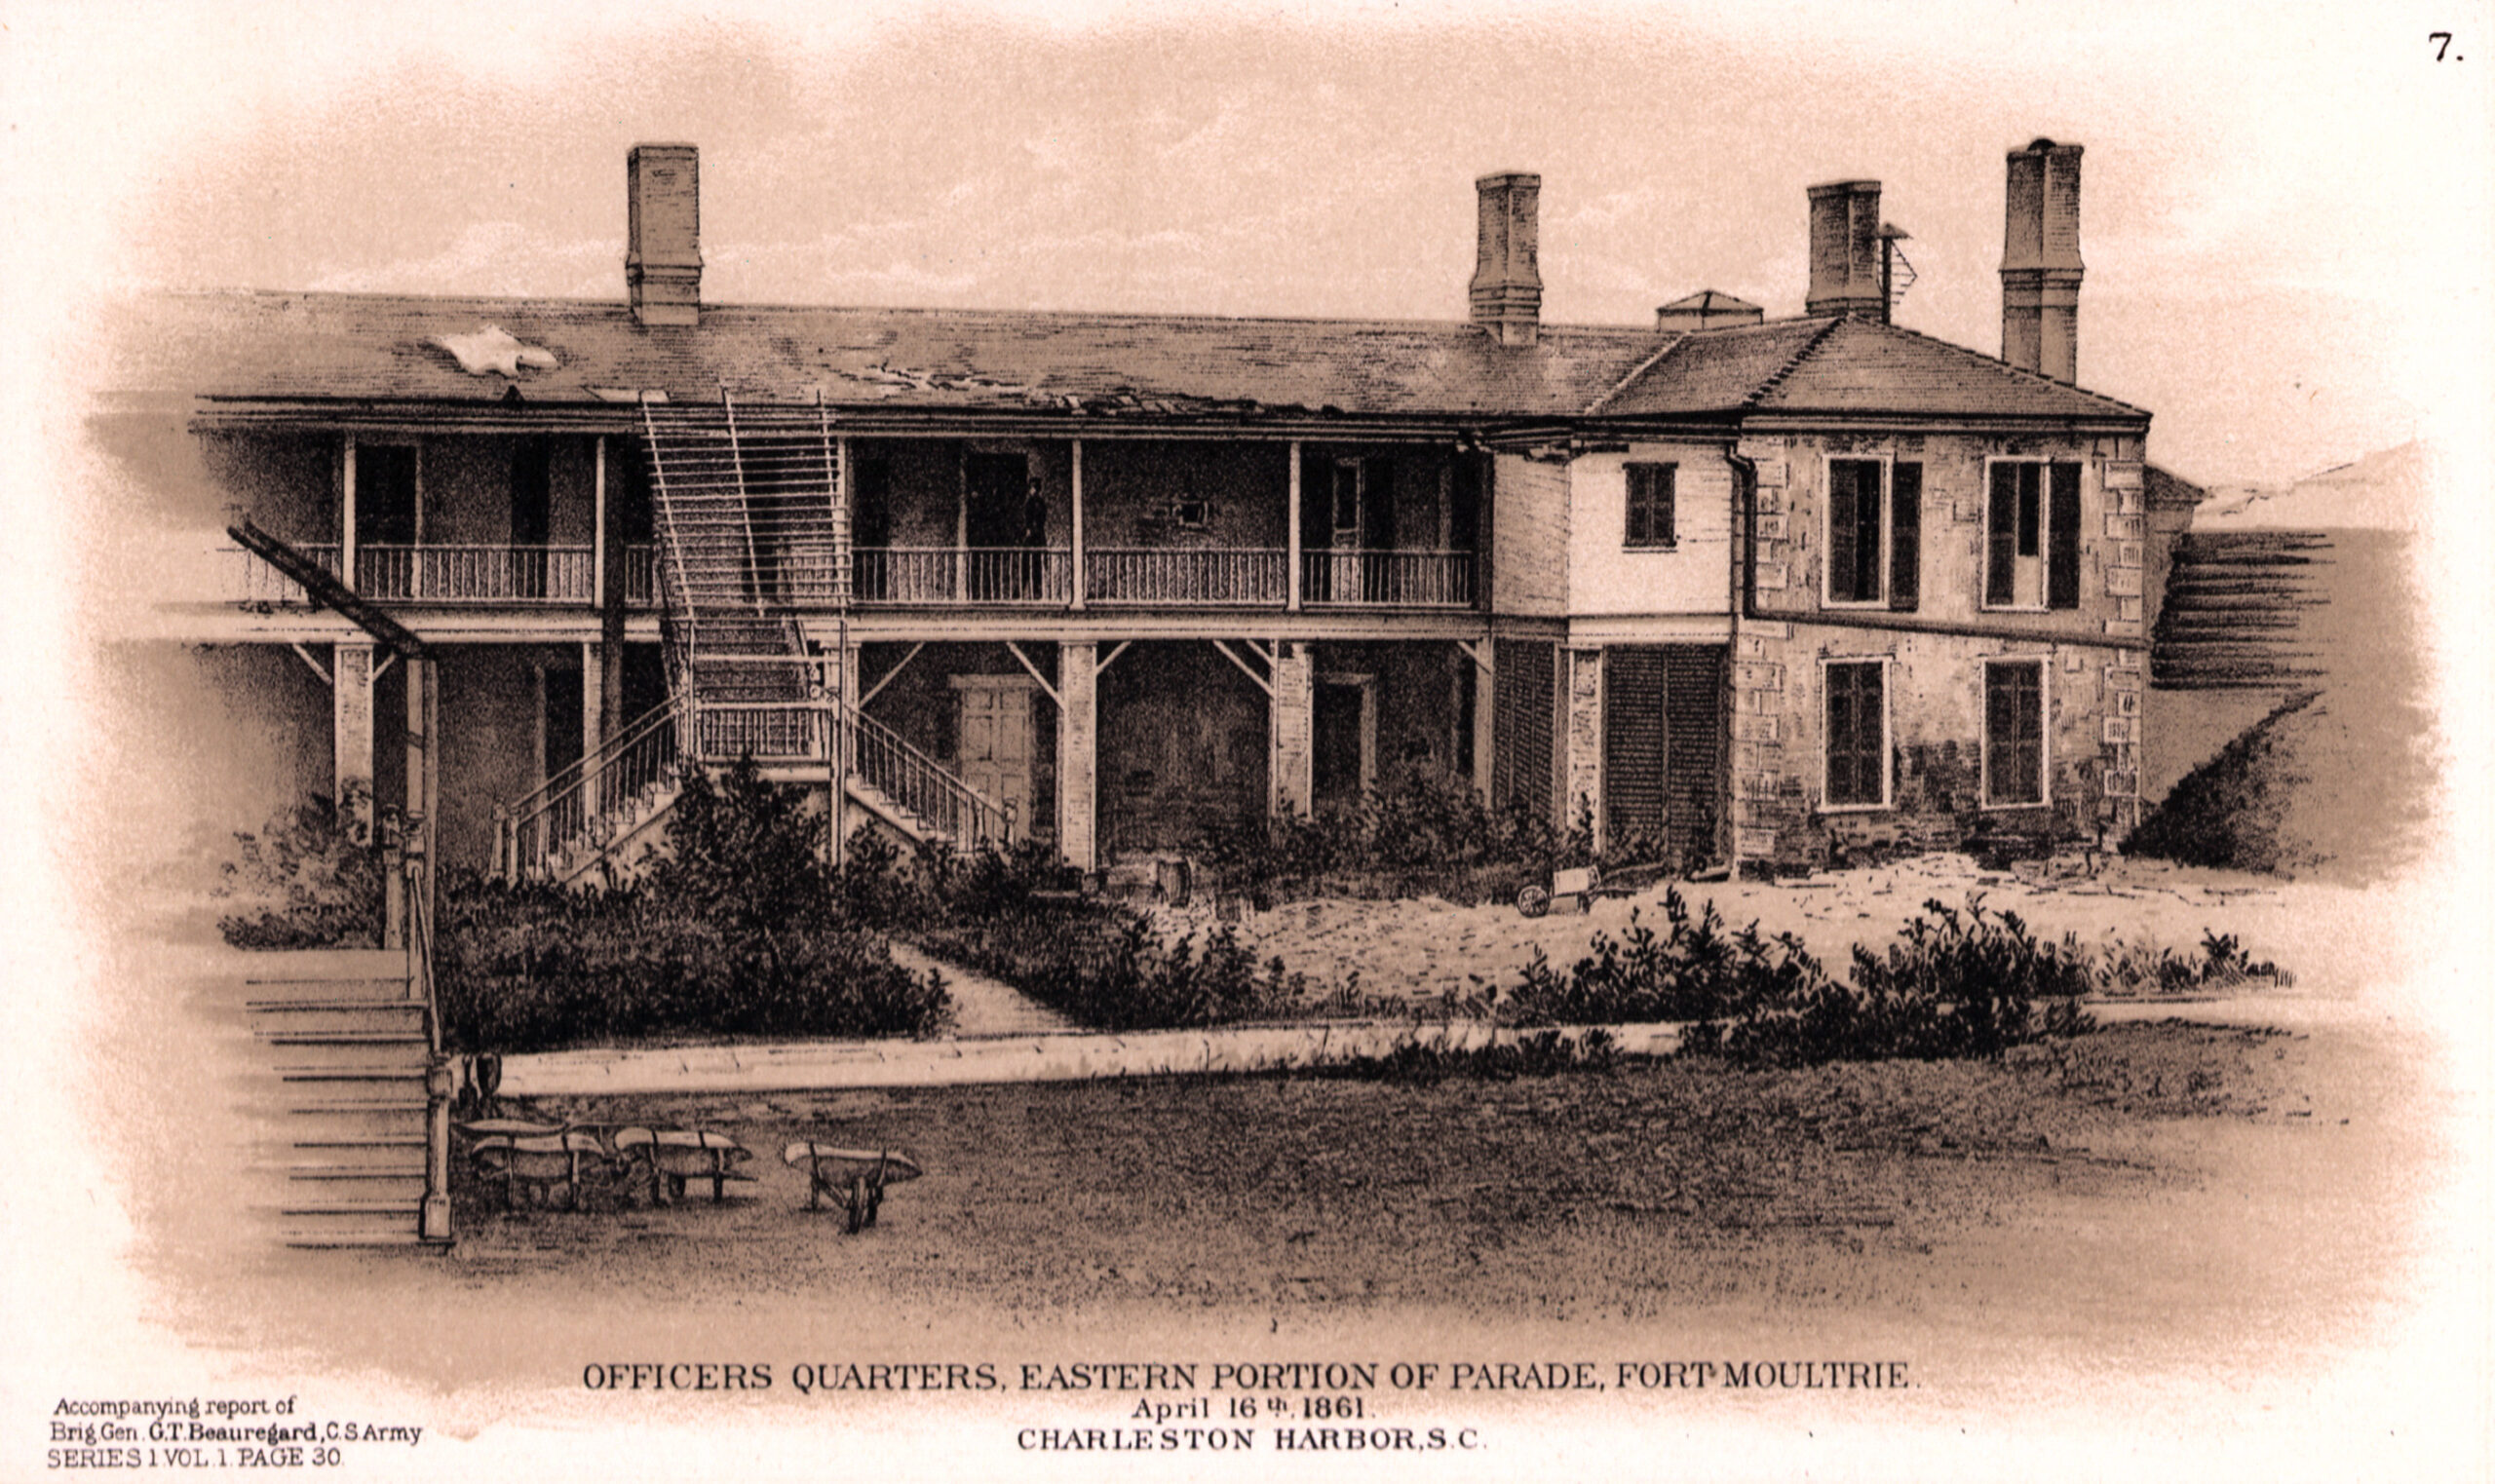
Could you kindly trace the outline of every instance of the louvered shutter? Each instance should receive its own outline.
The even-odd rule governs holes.
[[[1920,463],[1899,463],[1893,467],[1891,490],[1891,562],[1889,607],[1894,611],[1912,612],[1919,604],[1920,513],[1923,469]]]
[[[2079,606],[2081,527],[2080,466],[2074,463],[2055,463],[2050,466],[2050,506],[2048,570],[2048,606],[2056,609],[2074,609]]]
[[[1987,533],[1986,604],[2005,607],[2015,602],[2017,507],[2017,464],[1999,461],[1991,466]]]

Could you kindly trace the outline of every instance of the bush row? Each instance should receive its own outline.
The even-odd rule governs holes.
[[[1310,818],[1294,816],[1245,820],[1209,832],[1204,855],[1223,885],[1271,900],[1316,895],[1373,897],[1438,895],[1458,903],[1512,897],[1520,886],[1548,879],[1555,870],[1593,864],[1610,868],[1664,859],[1664,841],[1639,835],[1596,850],[1591,805],[1584,805],[1568,830],[1557,830],[1547,816],[1520,808],[1490,810],[1469,781],[1416,769],[1364,795],[1357,804]]]
[[[1748,1065],[1812,1065],[1828,1061],[1997,1055],[2010,1046],[2090,1028],[2076,1000],[2096,986],[2087,954],[2073,943],[2039,940],[2015,913],[1988,913],[1977,899],[1961,911],[1933,899],[1882,953],[1857,944],[1850,980],[1837,978],[1791,934],[1763,938],[1754,925],[1729,932],[1711,903],[1694,918],[1675,891],[1666,891],[1667,929],[1660,933],[1636,921],[1619,940],[1598,932],[1588,955],[1562,975],[1537,956],[1506,1008],[1509,1017],[1523,1025],[1686,1019],[1685,1052],[1722,1056]]]
[[[771,784],[746,762],[714,780],[689,769],[669,823],[669,851],[639,881],[576,891],[543,884],[509,886],[466,875],[445,884],[438,932],[438,976],[446,1038],[462,1049],[511,1052],[665,1036],[705,1035],[840,1037],[932,1034],[945,1024],[950,1007],[937,976],[913,974],[893,962],[885,941],[851,915],[856,896],[870,887],[863,875],[835,876],[823,864],[825,820],[805,807],[801,791]]]

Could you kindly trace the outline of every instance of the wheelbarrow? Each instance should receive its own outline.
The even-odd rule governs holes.
[[[1653,875],[1654,867],[1629,867],[1607,881],[1598,866],[1555,871],[1549,885],[1527,885],[1519,891],[1515,902],[1522,917],[1539,918],[1548,915],[1556,899],[1573,896],[1580,914],[1590,912],[1596,897],[1633,895],[1641,888],[1637,880]]]
[[[1548,885],[1530,884],[1518,891],[1516,903],[1520,914],[1529,919],[1543,917],[1550,912],[1555,900],[1562,897],[1575,897],[1579,913],[1591,911],[1592,902],[1601,891],[1599,868],[1590,866],[1556,871]]]
[[[807,1170],[809,1178],[808,1210],[819,1210],[827,1194],[840,1200],[848,1218],[847,1232],[852,1235],[875,1224],[887,1186],[920,1178],[924,1170],[908,1156],[887,1149],[843,1148],[811,1141],[789,1142],[783,1151],[784,1164]]]

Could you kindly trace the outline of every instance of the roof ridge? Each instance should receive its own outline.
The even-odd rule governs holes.
[[[1126,310],[1105,310],[961,305],[887,305],[773,302],[705,303],[703,312],[815,314],[819,315],[976,316],[1152,323],[1361,326],[1401,329],[1458,330],[1481,328],[1471,320]],[[620,315],[632,312],[629,300],[554,295],[469,294],[330,289],[159,285],[141,291],[141,295],[199,300],[323,299],[404,305],[543,307],[608,310]],[[1650,325],[1631,323],[1575,323],[1545,322],[1541,330],[1636,339],[1666,333]]]
[[[1763,380],[1746,396],[1741,405],[1745,410],[1753,409],[1827,341],[1836,329],[1847,322],[1847,317],[1840,316],[1831,319],[1785,360],[1785,363]]]
[[[1887,321],[1865,321],[1860,322],[1884,331],[1904,335],[1987,363],[2011,374],[2045,386],[2078,394],[2135,414],[2153,416],[2149,410],[2084,387],[2074,382],[2065,382],[1945,339]]]
[[[1584,408],[1580,416],[1597,415],[1604,405],[1629,389],[1665,359],[1689,342],[1692,333],[1681,332],[1634,367]]]

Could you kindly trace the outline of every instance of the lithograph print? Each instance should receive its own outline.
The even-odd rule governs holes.
[[[38,2],[7,19],[11,1163],[0,1474],[304,1471],[313,1477],[2476,1478],[2488,1468],[2484,710],[2490,89],[2485,7],[1372,8],[158,7],[102,13]]]

